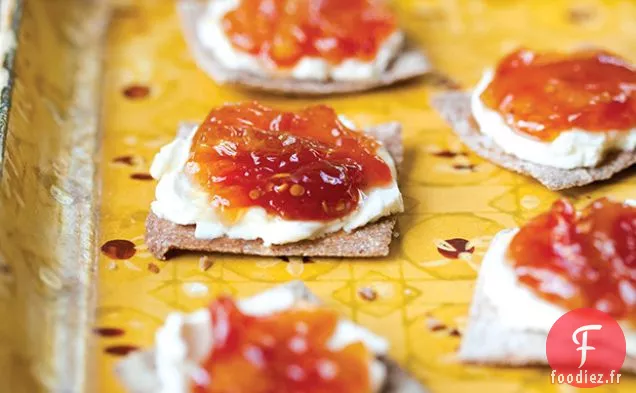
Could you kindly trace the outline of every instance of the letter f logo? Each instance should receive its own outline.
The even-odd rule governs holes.
[[[588,350],[594,350],[597,348],[587,345],[588,339],[588,330],[601,330],[602,325],[586,325],[582,326],[575,330],[572,336],[572,339],[575,344],[580,345],[576,350],[581,352],[581,362],[578,368],[580,368],[585,364],[586,360],[586,355]],[[580,343],[577,337],[578,333],[582,332],[582,339]]]

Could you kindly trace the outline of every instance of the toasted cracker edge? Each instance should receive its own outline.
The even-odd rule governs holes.
[[[478,155],[500,166],[518,173],[534,178],[551,190],[559,190],[581,186],[608,179],[614,175],[636,163],[636,151],[619,152],[609,157],[599,167],[591,168],[562,169],[528,162],[506,153],[488,136],[481,133],[472,116],[469,93],[461,92],[446,92],[432,98],[431,104],[452,127],[461,140]]]
[[[548,332],[529,330],[521,330],[501,324],[495,307],[485,295],[483,274],[480,272],[477,280],[466,331],[464,333],[458,354],[459,360],[466,363],[485,365],[496,365],[513,367],[534,366],[548,366],[547,357],[545,351]],[[636,373],[636,358],[627,357],[621,370],[632,373]]]
[[[259,240],[250,240],[230,239],[226,237],[209,240],[195,239],[194,234],[194,226],[188,226],[178,225],[158,217],[151,212],[146,221],[145,241],[150,252],[158,259],[166,260],[171,251],[196,251],[267,256],[347,257],[380,257],[388,255],[396,221],[395,217],[384,218],[348,233],[343,231],[327,235],[321,238],[286,244],[267,247]],[[398,169],[403,159],[403,148],[400,123],[392,122],[370,127],[365,131],[383,144],[394,159]],[[177,135],[181,137],[188,135],[196,123],[181,123]]]
[[[324,95],[357,92],[379,88],[424,75],[432,71],[432,67],[427,58],[420,51],[407,47],[394,59],[389,68],[383,75],[376,79],[361,81],[316,81],[274,77],[275,76],[260,76],[249,72],[226,69],[218,60],[215,53],[202,44],[197,31],[198,21],[201,16],[205,15],[208,2],[197,0],[179,0],[178,9],[186,41],[199,67],[205,71],[219,84],[234,84],[258,90],[284,94],[309,95]]]
[[[146,232],[145,241],[150,252],[157,258],[163,260],[167,259],[172,251],[194,251],[214,253],[225,253],[247,255],[270,256],[342,257],[381,257],[389,254],[389,247],[393,237],[393,230],[397,220],[393,217],[385,218],[348,233],[341,231],[315,239],[280,245],[264,246],[261,240],[252,240],[232,239],[225,237],[210,240],[196,239],[194,235],[194,225],[186,226],[175,224],[167,220],[161,219],[151,212],[146,221]]]
[[[151,348],[150,350],[134,352],[116,365],[115,370],[116,373],[122,383],[130,393],[157,393],[160,389],[160,385],[156,373],[154,352]],[[387,370],[387,377],[381,393],[427,393],[426,389],[405,370],[398,365],[395,361],[389,358],[383,357],[379,359],[386,364]],[[321,302],[301,281],[293,281],[282,285],[291,289],[298,301],[305,301],[317,304]]]

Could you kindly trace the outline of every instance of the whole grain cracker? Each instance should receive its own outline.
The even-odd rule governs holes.
[[[215,253],[225,253],[247,255],[270,256],[344,257],[381,257],[389,254],[389,248],[396,219],[392,217],[380,220],[348,233],[341,231],[315,239],[286,244],[266,246],[259,240],[252,240],[232,239],[225,237],[214,239],[198,239],[194,237],[195,225],[186,226],[175,224],[167,220],[161,219],[151,212],[146,221],[146,243],[150,252],[158,259],[165,260],[169,258],[172,251],[191,251]]]
[[[157,393],[161,387],[157,375],[154,350],[150,350],[134,352],[116,365],[115,372],[129,393]],[[379,360],[383,362],[387,368],[387,375],[380,393],[427,393],[426,389],[405,370],[389,357],[380,357]],[[293,293],[294,297],[298,303],[304,302],[314,304],[321,304],[320,300],[300,281],[293,281],[282,285]],[[278,287],[271,290],[281,289]]]
[[[533,163],[518,158],[505,152],[487,135],[480,132],[479,128],[472,115],[469,93],[461,92],[446,92],[432,98],[431,104],[452,127],[461,140],[478,155],[500,166],[518,173],[534,178],[551,190],[559,190],[581,186],[608,179],[619,172],[628,168],[636,163],[636,151],[618,152],[608,156],[600,166],[593,168],[562,169]]]
[[[329,234],[321,238],[280,245],[265,246],[261,240],[250,240],[232,239],[225,237],[208,240],[194,238],[194,225],[186,226],[176,224],[158,217],[151,211],[146,221],[146,230],[145,241],[149,251],[157,258],[163,260],[167,259],[172,251],[193,251],[268,256],[346,257],[380,257],[388,255],[396,221],[394,217],[384,218],[348,233],[344,231]],[[400,124],[393,122],[367,128],[366,132],[384,145],[393,158],[398,169],[404,159]],[[196,123],[181,123],[177,135],[182,138],[188,137]]]
[[[206,13],[209,1],[193,0],[179,0],[178,9],[187,43],[199,67],[206,72],[219,84],[233,84],[257,90],[283,94],[304,95],[323,95],[347,93],[369,90],[393,84],[427,74],[432,68],[428,60],[420,51],[408,46],[401,51],[389,66],[388,70],[376,79],[353,81],[325,81],[307,80],[258,75],[247,71],[228,69],[219,61],[216,54],[202,43],[197,30],[200,20]]]

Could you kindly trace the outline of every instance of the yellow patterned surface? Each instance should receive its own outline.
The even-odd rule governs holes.
[[[213,266],[203,272],[198,255],[182,256],[167,262],[156,261],[143,246],[144,220],[154,193],[155,182],[130,178],[133,173],[147,173],[153,154],[172,138],[179,120],[201,120],[212,106],[231,101],[255,99],[293,109],[318,101],[277,97],[218,86],[196,68],[182,38],[172,0],[115,0],[114,18],[108,36],[105,85],[102,171],[103,179],[100,244],[113,239],[125,239],[136,243],[136,255],[128,260],[116,260],[102,255],[99,261],[99,290],[96,326],[123,328],[124,335],[98,338],[94,349],[99,363],[95,383],[102,392],[121,392],[111,369],[119,358],[103,351],[118,345],[150,346],[155,331],[170,311],[194,311],[222,291],[244,297],[290,279],[303,279],[325,302],[392,341],[392,354],[434,392],[515,392],[568,391],[550,384],[547,371],[538,369],[499,369],[460,365],[455,358],[472,293],[476,272],[491,237],[502,228],[515,226],[548,207],[560,194],[574,198],[579,205],[600,194],[623,198],[636,196],[636,178],[633,171],[611,183],[559,194],[550,192],[534,182],[491,165],[467,151],[428,104],[430,95],[444,87],[436,80],[422,80],[386,90],[352,96],[328,98],[324,101],[362,126],[392,120],[401,121],[405,130],[406,168],[400,179],[407,210],[399,219],[401,237],[394,242],[390,258],[367,261],[316,258],[311,264],[292,257],[289,262],[273,258],[212,256]],[[405,0],[394,3],[403,23],[438,69],[468,88],[477,81],[482,70],[515,46],[566,49],[589,43],[606,46],[636,61],[636,1],[603,1]],[[457,243],[443,241],[458,238],[469,240],[476,248],[452,260],[439,252]],[[619,386],[600,388],[596,391],[636,390],[636,379],[628,378]],[[372,288],[378,297],[370,302],[359,295],[360,288]],[[433,317],[446,326],[433,332],[426,323]],[[132,99],[123,92],[142,93],[147,86],[150,95]],[[122,163],[121,156],[132,156],[131,163]]]

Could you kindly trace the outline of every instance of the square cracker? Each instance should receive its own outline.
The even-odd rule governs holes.
[[[227,253],[249,255],[272,256],[344,257],[379,257],[388,255],[396,220],[394,216],[384,218],[348,233],[343,230],[320,238],[280,245],[264,246],[261,240],[245,240],[223,237],[215,239],[198,239],[194,237],[195,225],[183,226],[160,218],[150,211],[146,223],[145,241],[150,252],[158,259],[165,260],[173,250]],[[401,136],[401,127],[399,123],[387,123],[369,128],[365,131],[382,143],[393,158],[398,169],[403,159],[403,148]],[[185,123],[180,126],[178,137],[185,137],[197,124]]]
[[[496,308],[485,294],[483,273],[479,274],[472,303],[467,328],[463,336],[458,355],[459,360],[466,363],[486,365],[494,365],[518,367],[527,366],[548,366],[545,349],[548,332],[528,329],[521,329],[501,324]],[[621,370],[636,374],[636,358],[627,356]]]
[[[636,163],[636,152],[632,151],[618,152],[607,157],[600,166],[593,168],[562,169],[533,163],[518,158],[505,152],[488,136],[480,132],[479,128],[472,116],[469,93],[461,92],[449,92],[438,95],[431,100],[431,104],[452,127],[461,140],[478,155],[500,166],[518,173],[534,178],[551,190],[559,190],[581,186],[608,179],[617,173],[628,168]]]
[[[154,350],[134,352],[116,365],[115,372],[129,393],[155,393],[160,390],[160,386],[155,365]],[[426,389],[406,371],[399,366],[395,361],[387,357],[378,358],[387,366],[387,377],[381,393],[427,393]],[[314,304],[322,303],[301,281],[293,281],[269,290],[271,291],[284,289],[291,291],[297,302],[308,302]]]
[[[418,50],[407,46],[397,56],[382,75],[375,79],[355,81],[336,81],[332,80],[324,81],[306,80],[258,75],[247,71],[227,69],[218,59],[217,54],[203,44],[197,31],[198,22],[206,13],[209,0],[179,0],[178,9],[185,36],[186,41],[199,67],[206,72],[219,84],[234,84],[257,90],[283,94],[304,95],[325,95],[358,92],[390,85],[427,74],[433,70],[427,58]]]

